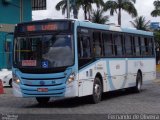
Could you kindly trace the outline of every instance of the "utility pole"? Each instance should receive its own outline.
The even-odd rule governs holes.
[[[70,0],[67,0],[67,19],[70,19]]]
[[[78,10],[76,9],[78,9],[76,4],[76,0],[72,0],[72,4],[73,10],[74,19],[78,19]]]
[[[20,0],[20,22],[23,22],[23,0]]]

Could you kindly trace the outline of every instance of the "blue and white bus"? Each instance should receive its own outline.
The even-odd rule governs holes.
[[[97,103],[101,101],[102,93],[120,89],[131,88],[137,92],[141,92],[142,83],[148,82],[156,78],[155,53],[153,33],[151,32],[142,31],[133,29],[123,28],[113,26],[97,24],[89,22],[76,20],[57,19],[55,20],[43,20],[24,23],[21,23],[16,26],[14,34],[13,68],[13,91],[15,96],[28,98],[29,97],[35,97],[39,103],[47,103],[51,97],[57,100],[58,99],[70,98],[75,97],[90,96],[93,103]]]

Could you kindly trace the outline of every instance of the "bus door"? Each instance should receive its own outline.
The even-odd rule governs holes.
[[[78,61],[79,77],[79,96],[88,95],[90,94],[90,90],[86,90],[93,87],[90,87],[91,78],[93,77],[90,71],[90,70],[94,68],[94,66],[90,65],[92,62],[91,45],[90,33],[88,29],[83,28],[79,28],[78,31],[78,43],[77,41],[78,45],[77,44],[78,48]],[[85,94],[84,92],[85,90]]]

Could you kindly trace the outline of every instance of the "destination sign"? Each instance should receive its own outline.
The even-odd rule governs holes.
[[[43,31],[62,31],[69,30],[70,26],[69,22],[64,21],[66,22],[61,21],[63,22],[59,21],[61,22],[57,22],[43,23],[45,22],[41,23],[37,23],[33,24],[34,23],[30,24],[29,23],[27,24],[23,24],[18,26],[17,29],[18,32],[28,32]]]

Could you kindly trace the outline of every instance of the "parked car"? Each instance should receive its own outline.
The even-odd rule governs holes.
[[[12,88],[12,71],[7,69],[2,69],[0,72],[0,79],[2,80],[3,86],[11,86]]]

